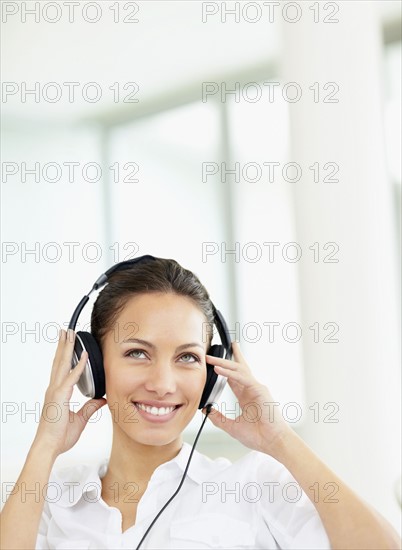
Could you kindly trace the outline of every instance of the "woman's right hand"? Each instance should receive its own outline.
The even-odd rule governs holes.
[[[72,448],[78,440],[90,417],[107,402],[104,398],[88,400],[76,413],[70,410],[70,401],[74,387],[84,370],[87,359],[87,352],[83,352],[79,361],[75,368],[71,370],[71,365],[74,347],[75,335],[74,331],[70,329],[68,331],[60,330],[58,344],[52,367],[50,382],[45,394],[45,399],[38,428],[34,442],[41,445],[45,444],[47,449],[56,457]]]

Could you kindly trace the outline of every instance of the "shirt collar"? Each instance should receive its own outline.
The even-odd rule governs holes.
[[[190,454],[193,446],[186,442],[183,442],[182,446],[178,454],[174,458],[167,462],[162,464],[156,468],[151,478],[152,479],[157,479],[160,477],[165,476],[166,471],[176,471],[180,474],[183,475],[187,465]],[[198,484],[202,483],[206,473],[202,467],[202,455],[196,450],[194,450],[186,476],[188,477]]]
[[[104,459],[96,465],[90,465],[82,464],[75,467],[64,468],[53,473],[50,480],[47,499],[50,504],[56,504],[63,507],[70,507],[75,505],[82,498],[89,502],[94,502],[100,499],[102,487],[101,478],[105,475],[107,468],[109,459]],[[159,479],[165,479],[170,471],[169,479],[173,473],[177,472],[181,477],[184,473],[193,446],[184,441],[178,454],[172,459],[160,465],[154,470],[150,481],[155,481]],[[202,455],[196,450],[194,450],[186,476],[196,483],[201,484],[210,474],[210,470],[208,467],[210,460]],[[55,492],[58,492],[58,498],[55,498]]]

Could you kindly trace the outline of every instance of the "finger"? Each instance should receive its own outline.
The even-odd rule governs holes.
[[[251,379],[249,374],[241,372],[237,370],[232,369],[216,365],[215,364],[214,369],[216,373],[228,378],[228,380],[235,381],[244,386],[251,386],[255,381]]]
[[[228,418],[222,414],[215,408],[211,407],[211,411],[208,417],[215,426],[221,429],[230,435],[234,426],[235,422],[234,420]],[[202,409],[203,414],[206,414],[206,408]]]
[[[69,358],[70,355],[72,355],[72,350],[74,349],[75,337],[76,337],[75,333],[72,329],[68,329],[66,333],[66,335],[65,346],[63,351],[62,358],[63,361]]]
[[[86,366],[88,358],[88,353],[84,350],[81,355],[80,359],[76,366],[72,369],[71,370],[68,377],[70,383],[75,384],[77,383]]]
[[[209,355],[206,355],[206,362],[213,365],[217,365],[226,367],[230,369],[230,368],[234,369],[237,368],[237,364],[235,361],[222,358]]]
[[[55,359],[60,359],[64,345],[66,337],[66,331],[60,328],[59,333],[58,343],[55,355]]]
[[[71,369],[75,338],[75,332],[71,329],[67,330],[63,349],[61,355],[56,374],[56,381],[63,382],[69,373]]]
[[[74,385],[77,384],[87,363],[88,357],[88,353],[85,351],[83,351],[80,359],[75,368],[70,371],[69,375],[60,382],[59,387],[67,401],[64,402],[63,405],[68,405],[68,401],[70,401],[74,389]]]
[[[246,361],[241,351],[239,342],[235,341],[232,343],[233,358],[234,357],[236,361],[246,363]]]
[[[91,416],[98,410],[108,402],[104,397],[99,399],[91,399],[84,404],[79,410],[77,414],[86,424]]]
[[[238,371],[240,368],[244,372],[248,373],[250,376],[251,372],[250,369],[246,363],[236,362],[232,360],[228,360],[220,358],[213,358],[210,356],[205,356],[207,357],[206,361],[212,365],[224,368],[228,371]],[[210,357],[215,360],[211,361],[208,358]]]
[[[66,336],[66,332],[62,329],[60,329],[59,332],[59,337],[57,346],[55,354],[52,365],[51,374],[51,380],[52,382],[55,377],[55,375],[58,370],[58,366],[62,355],[65,343]]]

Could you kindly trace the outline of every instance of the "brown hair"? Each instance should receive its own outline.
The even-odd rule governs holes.
[[[135,295],[146,293],[159,292],[172,293],[190,298],[199,309],[204,313],[208,325],[206,333],[208,337],[208,348],[212,339],[214,317],[212,304],[207,291],[195,274],[184,268],[174,260],[170,259],[157,258],[144,262],[139,262],[124,270],[114,272],[109,276],[108,283],[98,296],[94,304],[91,317],[91,332],[101,347],[105,336],[113,327],[118,316],[124,307],[127,300]]]

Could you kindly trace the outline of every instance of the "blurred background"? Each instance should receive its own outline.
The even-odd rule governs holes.
[[[400,533],[400,297],[401,3],[393,1],[293,2],[104,2],[16,2],[2,2],[2,454],[2,483],[16,481],[34,436],[56,346],[58,328],[66,326],[76,304],[98,276],[113,263],[144,254],[176,259],[199,276],[241,347],[256,377],[267,384],[291,425],[339,476],[390,520]],[[111,418],[104,409],[102,414],[90,422],[76,447],[56,460],[59,465],[94,461],[108,455],[111,442]],[[226,456],[233,460],[250,451],[207,423],[197,448],[212,457]],[[236,401],[228,388],[222,396],[222,405],[231,417]],[[186,440],[192,442],[202,419],[199,411],[185,433]],[[76,411],[86,399],[75,389],[72,400]],[[87,307],[80,319],[80,330],[89,320],[91,307]]]

